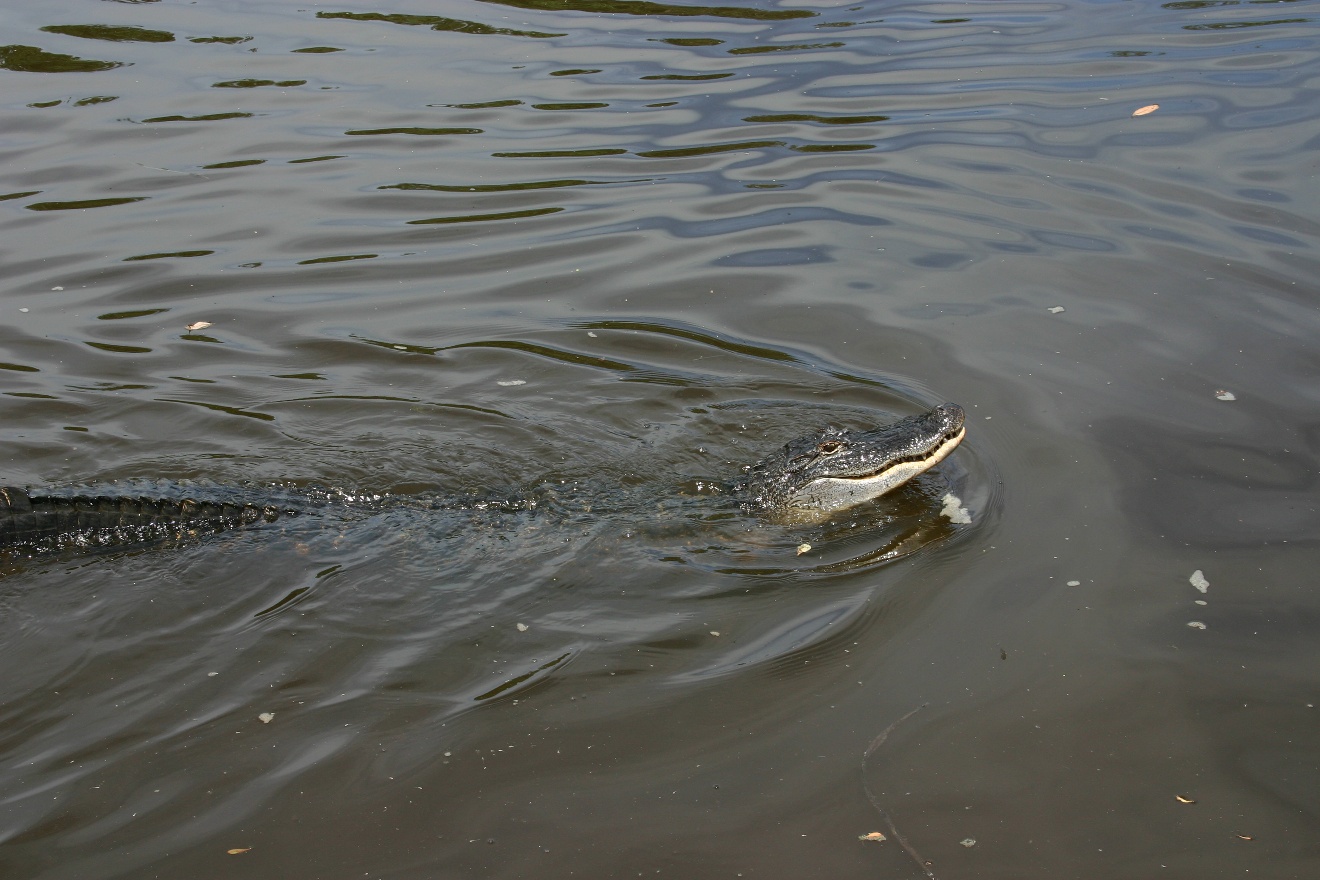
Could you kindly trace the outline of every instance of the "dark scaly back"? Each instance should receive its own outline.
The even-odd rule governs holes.
[[[137,543],[229,530],[260,522],[269,522],[295,511],[269,506],[208,501],[121,496],[33,496],[21,488],[0,487],[0,549],[60,550]]]

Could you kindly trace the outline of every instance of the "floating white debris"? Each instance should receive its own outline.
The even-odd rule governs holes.
[[[940,513],[956,523],[966,524],[972,521],[968,510],[962,506],[961,500],[952,493],[948,493],[942,499],[943,507]]]
[[[716,637],[720,636],[720,632],[718,631],[710,631],[709,635]]]
[[[1221,389],[1214,392],[1216,398],[1222,401],[1233,401],[1237,399],[1232,392]]]
[[[1191,621],[1187,623],[1188,627],[1201,630],[1206,630],[1207,626],[1204,622],[1200,621]]]
[[[525,624],[520,622],[516,624],[517,631],[521,632],[525,632],[530,628]]]
[[[18,310],[22,313],[26,313],[30,310],[26,307],[22,307]],[[59,289],[61,288],[57,288],[55,289]]]
[[[63,291],[65,287],[61,286],[56,286],[51,288],[52,291]]]
[[[598,338],[596,333],[591,331],[588,331],[588,336],[591,338]]]
[[[809,543],[803,543],[798,545],[796,549],[796,555],[801,555],[811,550],[813,546]]]
[[[212,322],[206,321],[199,321],[186,325],[185,329],[190,332],[203,329],[212,326]]]
[[[219,673],[215,671],[214,671],[206,673],[208,677],[214,677],[219,675]]]
[[[498,380],[497,385],[504,387],[509,387],[525,385],[527,381],[523,380]]]
[[[960,845],[966,848],[970,848],[976,845],[976,840],[972,838],[966,838],[960,841]]]
[[[1067,586],[1072,587],[1076,587],[1081,585],[1081,582],[1077,580],[1071,580],[1067,582]]]
[[[1193,572],[1188,581],[1200,592],[1204,594],[1208,591],[1209,582],[1205,577],[1202,571],[1198,569]]]
[[[1194,600],[1194,604],[1201,606],[1207,606],[1208,602],[1205,600],[1198,599]]]
[[[271,722],[275,716],[274,717],[274,713],[265,712],[258,715],[258,719],[263,723],[267,724]]]
[[[1061,313],[1066,311],[1065,307],[1059,306],[1049,307],[1048,311],[1055,314]]]

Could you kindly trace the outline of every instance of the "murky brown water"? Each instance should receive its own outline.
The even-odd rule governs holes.
[[[0,396],[6,484],[37,487],[161,480],[538,499],[537,510],[353,509],[170,547],[6,562],[0,582],[0,868],[5,878],[354,877],[1034,878],[1320,877],[1320,464],[1317,2],[1016,2],[686,6],[636,2],[147,3],[4,3],[0,59]],[[726,479],[792,436],[830,422],[861,425],[945,400],[969,409],[968,442],[939,470],[886,505],[813,527],[756,523],[698,485]],[[887,827],[874,798],[917,854],[857,837]],[[938,498],[954,488],[973,523],[943,519]],[[923,704],[868,759],[862,753],[891,723]]]

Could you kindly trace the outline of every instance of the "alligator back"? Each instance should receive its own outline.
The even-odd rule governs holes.
[[[0,550],[20,548],[38,551],[98,547],[181,538],[239,528],[261,522],[272,522],[280,517],[295,514],[296,510],[268,505],[204,500],[98,495],[63,495],[35,496],[20,488],[0,487]]]

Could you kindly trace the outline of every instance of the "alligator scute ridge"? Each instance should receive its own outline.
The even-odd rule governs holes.
[[[234,529],[301,513],[292,507],[268,504],[202,500],[190,497],[175,498],[114,495],[34,495],[18,487],[2,487],[0,491],[0,547],[27,547],[37,549],[57,549],[64,546],[90,547],[147,541]]]

